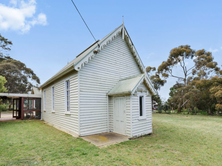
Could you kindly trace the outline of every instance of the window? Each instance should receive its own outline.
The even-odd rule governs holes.
[[[44,89],[43,96],[43,108],[45,111],[46,107],[46,91]]]
[[[146,117],[145,101],[145,95],[141,94],[140,96],[139,94],[139,118],[141,119],[145,119]]]
[[[33,98],[24,98],[23,106],[23,110],[41,110],[41,99]]]
[[[140,116],[143,116],[143,96],[140,96],[139,98],[139,102],[140,112]]]
[[[23,118],[26,119],[40,119],[41,117],[41,99],[37,98],[24,98],[23,105]]]
[[[54,111],[54,85],[51,90],[52,96],[52,111]]]
[[[66,111],[70,111],[70,82],[68,79],[65,83],[66,89]]]

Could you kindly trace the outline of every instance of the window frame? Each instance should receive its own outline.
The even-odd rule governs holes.
[[[65,112],[70,113],[70,79],[66,79],[65,82]],[[67,82],[69,82],[69,89],[67,89]],[[68,96],[67,97],[67,92],[69,92],[69,96]],[[68,101],[69,103],[69,111],[68,108]],[[67,99],[68,99],[68,98],[69,97],[69,102]]]
[[[55,87],[54,84],[51,88],[51,100],[52,112],[56,111],[55,110]]]
[[[139,93],[138,96],[138,107],[139,119],[146,119],[146,99],[145,101],[146,95],[143,93]],[[140,97],[142,97],[142,117],[140,114],[140,107],[141,109],[140,101]]]

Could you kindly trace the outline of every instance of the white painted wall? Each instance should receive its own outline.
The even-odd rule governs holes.
[[[114,87],[117,82],[121,79],[135,75],[142,74],[136,62],[125,41],[123,41],[120,35],[117,37],[100,52],[87,64],[79,71],[80,105],[80,134],[81,136],[100,133],[104,132],[108,132],[109,128],[112,130],[112,123],[110,118],[112,118],[111,107],[106,105],[112,102],[112,97],[108,103],[107,100],[107,94],[110,89]],[[130,108],[130,102],[128,102],[128,108]],[[130,122],[127,126],[131,126]]]
[[[64,77],[51,84],[51,85],[44,89],[42,91],[46,90],[46,109],[42,111],[42,119],[51,125],[64,131],[68,133],[73,134],[77,136],[79,133],[78,126],[78,77],[78,73],[74,71]],[[70,114],[67,114],[65,110],[65,80],[68,80],[66,79],[70,79]],[[55,108],[54,112],[52,112],[52,100],[51,87],[54,86]]]
[[[132,102],[132,137],[139,137],[139,136],[152,133],[152,108],[151,103],[152,98],[150,94],[149,96],[146,95],[145,99],[146,115],[146,119],[139,119],[139,97],[134,95],[131,96]],[[136,89],[142,89],[147,90],[146,85],[145,87],[144,83],[140,83],[142,84]]]

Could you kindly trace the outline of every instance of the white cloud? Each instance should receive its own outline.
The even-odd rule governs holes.
[[[10,0],[10,4],[11,4],[15,7],[17,4],[17,0]]]
[[[210,48],[209,50],[210,52],[215,53],[219,51],[218,49],[214,49]]]
[[[36,25],[46,25],[47,23],[47,19],[45,14],[43,13],[38,14],[37,17],[35,16],[36,10],[36,1],[34,0],[29,0],[26,2],[23,0],[10,0],[9,6],[8,6],[1,4],[0,5],[0,30],[9,30],[18,31],[22,33],[25,33],[29,31],[31,27],[35,26]]]

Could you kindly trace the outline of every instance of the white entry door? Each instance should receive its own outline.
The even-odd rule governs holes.
[[[125,135],[126,118],[125,119],[126,105],[126,101],[125,97],[114,97],[114,119],[113,117],[114,121],[114,132]]]

